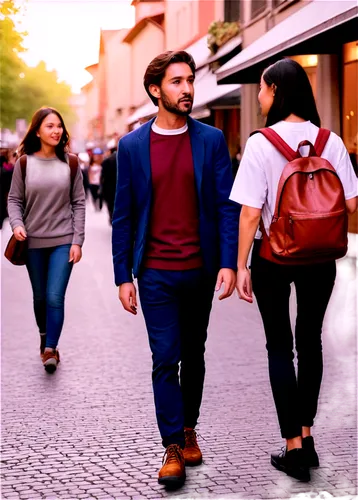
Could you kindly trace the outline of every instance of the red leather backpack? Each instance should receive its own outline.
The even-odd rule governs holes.
[[[340,258],[346,254],[348,242],[347,236],[348,222],[344,192],[342,184],[333,166],[321,156],[330,134],[330,130],[320,129],[314,145],[306,140],[301,142],[295,152],[272,128],[264,128],[253,132],[263,134],[288,161],[281,175],[278,187],[275,210],[269,230],[268,237],[261,221],[263,236],[260,254],[264,258],[280,264],[303,265],[319,263]],[[302,157],[299,150],[303,146],[310,146],[309,157]]]

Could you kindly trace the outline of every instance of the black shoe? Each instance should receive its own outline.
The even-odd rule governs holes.
[[[319,467],[319,459],[316,451],[314,445],[314,440],[312,436],[308,436],[308,437],[302,439],[302,446],[305,453],[306,466],[310,467]]]
[[[271,454],[271,464],[277,469],[284,472],[288,475],[297,479],[304,482],[308,482],[310,479],[310,475],[309,470],[305,462],[305,454],[303,449],[296,448],[287,452],[287,448],[282,448],[282,452],[277,454]]]

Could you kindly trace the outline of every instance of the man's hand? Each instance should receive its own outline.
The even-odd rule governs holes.
[[[70,249],[69,256],[69,262],[73,262],[74,264],[78,263],[81,259],[82,255],[82,250],[80,246],[76,244],[72,244]]]
[[[223,268],[218,272],[217,282],[215,287],[215,291],[218,291],[221,287],[224,282],[224,292],[219,296],[219,300],[222,300],[232,295],[235,288],[236,280],[236,273],[234,270],[227,268]]]
[[[238,292],[239,298],[248,302],[251,303],[253,302],[252,293],[252,289],[251,276],[249,270],[246,268],[238,270],[236,287]]]
[[[137,314],[136,288],[132,282],[128,283],[124,283],[119,286],[119,299],[121,302],[124,309],[129,312],[135,315]]]
[[[21,241],[25,241],[27,237],[27,234],[25,228],[22,226],[18,226],[14,228],[13,233],[16,240]]]

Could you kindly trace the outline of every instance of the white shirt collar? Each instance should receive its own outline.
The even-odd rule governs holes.
[[[161,128],[156,125],[156,121],[154,121],[151,128],[152,128],[153,132],[154,132],[161,135],[177,135],[185,133],[188,129],[188,124],[186,123],[183,127],[176,129],[165,129]]]

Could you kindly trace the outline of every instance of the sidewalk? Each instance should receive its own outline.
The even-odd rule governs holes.
[[[220,304],[215,298],[207,346],[207,374],[200,423],[198,427],[205,462],[200,467],[188,469],[186,486],[175,492],[167,492],[156,483],[163,452],[156,424],[151,384],[151,359],[142,314],[134,317],[122,310],[113,281],[110,242],[111,234],[105,211],[96,214],[89,205],[87,216],[87,234],[82,262],[76,265],[67,296],[65,325],[60,344],[61,362],[58,371],[51,377],[44,372],[38,353],[38,336],[33,315],[30,284],[25,269],[13,266],[1,256],[2,280],[2,499],[56,500],[97,499],[136,500],[165,498],[240,499],[284,499],[311,492],[315,496],[322,492],[338,497],[357,495],[357,298],[356,259],[347,258],[339,262],[336,286],[326,318],[323,337],[325,364],[324,377],[315,431],[315,437],[322,467],[312,471],[311,483],[303,484],[275,470],[270,464],[270,454],[282,446],[268,379],[264,335],[257,307],[240,301],[236,295]],[[6,221],[1,233],[3,249],[11,232]]]

